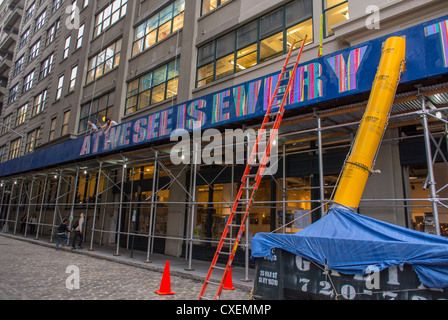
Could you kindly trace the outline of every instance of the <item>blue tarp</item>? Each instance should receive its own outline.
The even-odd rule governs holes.
[[[271,248],[279,248],[320,264],[332,270],[347,274],[364,274],[369,272],[368,266],[376,266],[380,271],[390,266],[397,266],[405,263],[411,265],[418,276],[423,285],[429,288],[448,288],[448,239],[441,236],[432,235],[398,226],[361,215],[340,207],[334,207],[328,211],[328,214],[308,227],[294,234],[257,233],[252,240],[252,257],[262,257],[271,256]]]

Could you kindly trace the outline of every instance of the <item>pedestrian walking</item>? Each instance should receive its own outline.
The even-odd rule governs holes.
[[[75,249],[76,241],[79,237],[79,240],[78,249],[83,249],[82,245],[83,237],[84,219],[85,215],[86,214],[82,213],[80,214],[80,218],[76,221],[72,227],[72,231],[75,231],[72,243],[72,249]]]
[[[25,233],[26,226],[27,222],[27,220],[26,222],[27,218],[26,213],[21,219],[21,226],[20,233]]]
[[[64,219],[62,223],[59,226],[57,230],[57,236],[56,251],[57,249],[58,251],[61,241],[63,246],[67,243],[68,239],[67,232],[71,232],[70,231],[67,224],[67,219]]]

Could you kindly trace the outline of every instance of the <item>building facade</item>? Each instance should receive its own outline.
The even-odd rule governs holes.
[[[267,1],[243,0],[141,0],[77,0],[24,1],[15,44],[8,54],[11,59],[1,115],[1,221],[4,232],[19,233],[19,226],[37,225],[34,237],[48,236],[53,241],[55,228],[63,218],[75,219],[82,212],[87,214],[86,242],[97,244],[133,248],[170,255],[210,259],[223,228],[239,185],[244,163],[217,161],[212,162],[174,161],[172,156],[178,140],[169,139],[174,129],[193,130],[195,121],[204,129],[255,131],[260,125],[264,109],[290,46],[295,56],[303,39],[307,37],[299,71],[279,135],[277,172],[262,181],[248,224],[250,229],[240,246],[250,249],[250,237],[257,232],[297,232],[325,214],[364,110],[381,51],[381,44],[388,35],[405,36],[408,44],[407,67],[398,90],[387,129],[360,207],[359,213],[406,227],[443,235],[448,224],[447,163],[446,116],[448,84],[446,56],[448,10],[442,0],[372,1],[367,5],[361,1],[323,0]],[[106,118],[114,119],[119,125],[106,132]],[[234,140],[222,155],[236,155]],[[99,132],[90,132],[88,120],[99,127]],[[202,151],[212,139],[202,136]],[[247,249],[237,259],[247,262]],[[3,1],[11,8],[17,2]],[[187,157],[190,161],[195,152],[188,152]]]

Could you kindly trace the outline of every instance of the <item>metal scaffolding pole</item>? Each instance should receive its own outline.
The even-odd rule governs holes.
[[[320,208],[321,216],[322,218],[325,214],[325,208],[324,204],[325,200],[324,189],[324,179],[323,158],[322,138],[321,123],[321,117],[318,115],[316,115],[318,126],[318,150],[319,172],[319,178],[320,200]]]
[[[95,225],[97,212],[97,208],[99,191],[101,177],[102,171],[102,162],[100,161],[99,169],[98,173],[96,189],[95,203],[94,208],[93,219],[92,230],[90,246],[89,251],[93,251],[93,247],[94,235]]]
[[[24,181],[24,179],[22,179],[20,190],[18,198],[17,208],[16,213],[16,217],[15,222],[13,235],[14,234],[15,236],[16,232],[16,231],[18,220],[20,209],[20,205],[22,194],[23,187]]]
[[[55,202],[55,208],[54,212],[53,221],[51,229],[51,232],[50,243],[53,242],[55,225],[56,221],[56,216],[58,208],[59,196],[63,170],[59,170],[58,184],[56,197]]]
[[[119,251],[120,239],[122,214],[123,200],[123,189],[125,176],[126,166],[126,162],[127,161],[123,160],[122,171],[120,195],[119,214],[118,221],[117,238],[116,251],[115,256],[119,256],[120,255]]]
[[[36,236],[35,239],[38,240],[38,236],[40,227],[41,218],[44,204],[46,191],[48,176],[48,174],[46,174],[45,177],[44,186],[42,196],[40,211],[39,216],[36,232]]]
[[[24,234],[25,238],[27,236],[27,232],[29,220],[29,217],[31,205],[33,191],[34,179],[34,177],[32,177],[31,186],[29,190],[28,201],[28,207],[26,221],[26,225]]]
[[[154,212],[155,200],[157,196],[156,184],[156,180],[158,180],[158,168],[157,164],[158,158],[158,151],[155,151],[155,156],[153,174],[151,202],[150,216],[149,223],[148,237],[147,252],[147,256],[145,262],[149,263],[151,262],[150,257],[152,246],[151,236],[153,227],[153,220]]]
[[[7,212],[7,217],[6,215],[5,223],[3,227],[2,232],[7,233],[9,230],[9,221],[10,211],[12,203],[13,196],[14,194],[14,190],[16,182],[12,182],[11,187],[11,189],[9,201]]]
[[[192,266],[192,255],[193,247],[194,229],[194,225],[196,205],[195,206],[196,198],[196,187],[197,165],[197,156],[195,151],[193,157],[191,164],[190,175],[190,195],[189,200],[190,222],[190,228],[189,232],[190,236],[188,243],[188,267],[184,270],[190,271],[194,271],[194,268]]]
[[[433,215],[435,227],[436,235],[440,235],[440,229],[438,213],[437,202],[438,197],[436,191],[434,173],[432,159],[431,145],[430,134],[428,124],[428,119],[426,107],[426,99],[424,96],[420,96],[421,101],[422,113],[422,121],[424,132],[425,147],[427,163],[428,173],[429,179],[428,183],[430,186],[431,198],[430,198],[432,205],[433,211]]]

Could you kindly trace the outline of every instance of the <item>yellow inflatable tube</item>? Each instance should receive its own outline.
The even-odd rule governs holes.
[[[380,63],[373,84],[367,107],[359,128],[350,154],[344,166],[340,181],[335,194],[334,203],[356,210],[358,207],[370,173],[388,121],[390,110],[392,105],[399,80],[404,67],[406,40],[400,37],[392,37],[387,39],[383,47]]]

